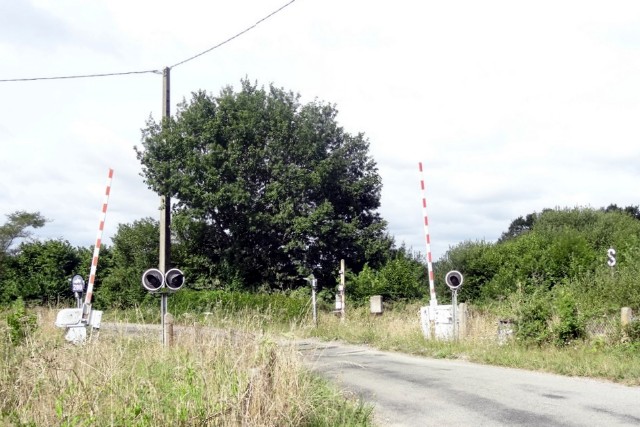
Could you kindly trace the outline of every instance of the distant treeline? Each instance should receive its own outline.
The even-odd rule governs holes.
[[[440,302],[449,301],[451,293],[442,280],[447,272],[456,269],[464,275],[464,282],[457,300],[482,305],[529,300],[534,295],[556,301],[561,293],[583,315],[613,313],[622,306],[640,307],[640,214],[637,206],[622,208],[611,205],[602,209],[584,208],[547,209],[514,219],[497,242],[466,241],[453,246],[434,265],[438,298]],[[75,274],[88,275],[93,248],[74,247],[64,240],[33,241],[25,230],[30,225],[29,221],[16,224],[17,215],[0,228],[0,235],[5,236],[23,226],[20,236],[23,242],[14,247],[4,238],[5,249],[0,258],[0,303],[6,304],[18,298],[33,304],[70,304],[73,300],[69,279]],[[158,263],[158,221],[148,218],[119,226],[112,245],[101,247],[94,298],[97,307],[125,308],[140,304],[152,297],[140,285],[142,272]],[[354,304],[365,304],[371,295],[383,295],[385,301],[428,300],[427,267],[421,254],[401,246],[388,248],[381,262],[374,266],[366,263],[358,270],[350,268],[347,274],[347,296]],[[303,277],[286,289],[278,283],[248,283],[215,275],[222,268],[190,246],[186,249],[178,243],[173,247],[173,262],[183,270],[187,279],[184,289],[190,291],[221,291],[292,294],[305,298],[311,293]],[[321,283],[320,298],[328,307],[332,302],[339,277],[336,267],[335,275]],[[615,249],[615,266],[609,266],[608,251]],[[43,220],[38,214],[30,214],[32,220]]]

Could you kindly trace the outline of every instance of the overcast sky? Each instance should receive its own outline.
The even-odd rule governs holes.
[[[348,133],[364,132],[383,181],[381,212],[396,242],[426,252],[418,162],[423,162],[433,259],[439,259],[450,247],[466,240],[495,241],[516,217],[554,207],[637,205],[640,163],[640,1],[446,1],[298,0],[235,40],[171,70],[172,106],[199,89],[217,94],[224,85],[238,86],[244,76],[263,85],[273,84],[301,94],[303,102],[316,99],[337,104],[338,120]],[[0,83],[0,223],[15,210],[38,211],[52,221],[36,233],[42,239],[61,238],[81,247],[94,245],[108,169],[115,170],[104,235],[107,244],[119,225],[145,217],[159,218],[157,196],[144,185],[133,147],[138,144],[147,117],[161,118],[162,75],[146,73],[113,77]],[[288,0],[181,1],[139,0],[5,0],[0,2],[0,79],[7,79],[160,70],[217,45],[285,4]]]

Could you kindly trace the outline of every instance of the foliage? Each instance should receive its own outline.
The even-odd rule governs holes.
[[[142,150],[136,149],[146,182],[153,190],[176,198],[175,212],[179,214],[174,224],[175,237],[184,247],[184,265],[216,279],[223,286],[232,283],[255,289],[263,285],[278,288],[295,288],[304,284],[301,278],[313,273],[321,283],[329,283],[341,258],[357,271],[367,262],[377,267],[384,260],[392,242],[385,232],[386,224],[379,215],[381,181],[375,161],[368,154],[369,144],[363,134],[350,135],[336,123],[337,111],[334,106],[316,101],[302,105],[299,95],[271,86],[266,90],[244,79],[239,93],[227,86],[217,98],[202,91],[193,94],[191,101],[180,106],[175,117],[160,123],[150,120],[143,131]]]
[[[77,251],[67,241],[57,240],[49,240],[42,242],[25,242],[20,245],[16,254],[7,260],[5,273],[0,281],[2,285],[0,289],[0,302],[6,303],[20,296],[26,301],[33,301],[41,304],[56,303],[63,300],[68,300],[72,295],[68,280],[78,269],[81,264],[81,259]]]
[[[424,286],[427,282],[426,267],[419,259],[420,254],[413,253],[402,247],[395,251],[391,258],[377,270],[372,269],[369,265],[365,265],[357,275],[352,273],[347,276],[347,284],[346,289],[348,297],[357,304],[368,304],[369,297],[375,295],[381,295],[384,301],[396,301],[409,299],[414,300],[422,297],[429,292]]]
[[[624,332],[630,341],[632,343],[636,344],[640,344],[640,319],[637,318],[628,323],[624,328]]]
[[[373,295],[381,295],[382,290],[382,286],[380,282],[378,272],[374,270],[366,264],[357,275],[351,272],[347,272],[345,280],[347,283],[345,290],[346,294],[355,304],[360,305],[365,304],[367,298]]]
[[[24,342],[37,328],[37,319],[36,315],[27,311],[24,301],[21,298],[17,298],[12,304],[7,316],[7,324],[9,328],[9,336],[10,340],[13,345],[18,345]]]
[[[514,238],[532,229],[535,222],[538,216],[537,212],[526,215],[524,218],[521,216],[512,221],[507,231],[502,234],[498,242],[503,242],[509,239]]]
[[[219,290],[209,291],[196,291],[185,289],[171,295],[171,302],[172,312],[176,314],[185,313],[203,313],[207,312],[216,313],[222,312],[229,315],[250,310],[260,313],[269,315],[274,321],[286,323],[300,319],[308,313],[310,300],[289,295],[279,292],[269,294],[265,293],[255,293],[236,291],[223,291]]]
[[[346,398],[324,380],[305,369],[294,346],[281,346],[269,335],[251,333],[237,329],[237,335],[202,329],[194,333],[179,334],[171,348],[164,348],[156,336],[128,336],[121,331],[102,329],[99,340],[93,340],[81,346],[61,345],[61,331],[53,325],[53,311],[45,312],[41,327],[22,346],[7,348],[0,343],[0,391],[0,424],[11,426],[237,426],[325,426],[350,425],[367,426],[372,424],[371,408],[353,398]]]
[[[158,263],[159,243],[159,229],[158,221],[145,217],[130,224],[120,224],[115,235],[112,239],[113,245],[111,250],[113,267],[109,274],[105,274],[105,263],[100,260],[100,270],[103,280],[96,295],[96,303],[105,307],[120,308],[132,307],[144,299],[146,292],[142,287],[140,283],[143,272],[150,268],[156,267]]]
[[[69,304],[74,296],[70,286],[70,280],[75,274],[82,274],[87,282],[93,255],[93,248],[72,247],[66,240],[47,240],[45,241],[24,242],[4,261],[5,271],[0,277],[0,304],[6,305],[17,298],[21,298],[30,304],[46,305]],[[111,248],[103,245],[100,253],[99,266],[94,285],[96,290],[101,288],[102,278],[111,277],[114,264]]]
[[[461,272],[464,276],[463,286],[458,290],[458,301],[461,302],[475,300],[480,297],[483,285],[495,275],[499,266],[499,260],[494,256],[493,245],[485,241],[465,241],[455,247],[448,250],[440,260],[434,264],[434,273],[437,282],[443,284],[445,276],[449,271],[456,270]],[[438,299],[443,301],[448,300],[450,290],[444,285],[436,289],[443,295],[438,295]]]
[[[618,207],[616,204],[611,204],[603,209],[606,212],[623,212],[627,214],[632,216],[635,220],[640,220],[640,207],[637,205],[630,205],[623,208]]]
[[[0,226],[0,303],[4,303],[17,295],[17,291],[15,288],[15,283],[8,284],[6,281],[7,270],[12,269],[7,264],[11,261],[11,257],[15,254],[15,250],[12,250],[12,246],[18,241],[28,242],[32,234],[30,228],[40,228],[48,221],[38,212],[31,213],[24,211],[16,211],[6,216],[8,221]]]
[[[572,289],[563,285],[550,290],[539,288],[532,293],[517,292],[512,294],[506,302],[506,310],[501,313],[503,317],[515,319],[515,336],[518,343],[527,346],[533,345],[538,346],[550,344],[560,347],[572,344],[586,337],[585,316],[581,313],[574,293]]]
[[[543,291],[539,291],[529,296],[521,302],[518,311],[518,316],[516,321],[515,336],[518,342],[527,345],[534,344],[539,346],[549,341],[551,337],[549,326],[549,322],[551,317],[551,311],[547,293]]]
[[[555,311],[558,321],[553,329],[553,333],[556,345],[561,346],[569,344],[576,340],[585,337],[585,326],[583,318],[580,316],[576,302],[572,294],[568,292],[560,292],[555,301]]]
[[[590,245],[586,237],[577,230],[569,228],[558,231],[553,237],[546,240],[549,242],[540,256],[540,269],[545,285],[550,288],[554,286],[564,278],[573,277],[583,272],[590,273],[594,271],[595,267],[596,257],[595,248]]]
[[[550,290],[559,285],[582,288],[572,290],[577,306],[585,313],[626,305],[640,303],[640,289],[637,285],[637,272],[640,261],[640,222],[630,212],[613,209],[572,208],[568,209],[548,209],[516,219],[510,227],[509,236],[495,243],[477,242],[464,242],[450,249],[442,259],[436,263],[436,277],[443,276],[447,270],[456,269],[463,273],[465,281],[460,293],[461,300],[487,302],[504,300],[515,292],[534,293],[538,290]],[[617,250],[617,264],[614,271],[606,265],[606,250],[612,247]]]
[[[17,240],[21,239],[26,241],[33,235],[29,228],[39,228],[45,225],[48,220],[38,212],[17,211],[7,215],[7,222],[0,226],[0,258],[4,255],[8,254],[13,243]]]

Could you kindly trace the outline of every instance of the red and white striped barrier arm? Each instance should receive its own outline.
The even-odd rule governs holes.
[[[428,219],[426,208],[427,208],[426,197],[426,189],[424,181],[424,176],[422,162],[419,162],[419,171],[421,175],[420,183],[422,192],[422,208],[424,220],[424,229],[426,240],[427,262],[429,279],[430,299],[430,306],[437,306],[437,300],[435,290],[434,275],[432,263],[431,245],[428,224],[429,226]]]
[[[83,318],[89,314],[93,291],[101,243],[108,203],[113,173],[113,169],[109,169],[106,190],[104,196],[97,235],[92,260],[88,285],[84,302],[85,310],[83,310]],[[84,320],[89,320],[85,318]]]

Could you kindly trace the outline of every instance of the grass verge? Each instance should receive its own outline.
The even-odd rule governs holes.
[[[503,345],[497,343],[497,320],[484,315],[470,319],[470,331],[466,339],[455,341],[428,340],[424,338],[419,321],[419,304],[399,305],[379,316],[372,316],[366,307],[349,309],[346,319],[342,321],[332,313],[320,313],[318,327],[314,327],[309,321],[291,330],[291,335],[299,337],[314,337],[326,340],[339,340],[356,344],[366,344],[379,349],[429,357],[460,359],[479,363],[541,371],[565,375],[604,379],[630,385],[640,385],[640,346],[625,342],[599,339],[580,340],[563,347],[550,346],[523,346],[512,341]]]
[[[0,424],[12,426],[60,425],[65,426],[231,426],[240,425],[263,426],[300,426],[371,425],[371,408],[356,400],[346,398],[317,376],[305,370],[293,348],[278,346],[268,335],[252,333],[220,334],[202,328],[181,336],[170,349],[163,348],[157,336],[130,335],[122,331],[107,334],[105,330],[82,346],[64,342],[63,331],[54,327],[54,310],[43,310],[38,312],[38,326],[20,342],[11,341],[8,323],[0,321]]]

